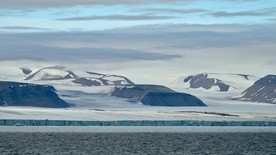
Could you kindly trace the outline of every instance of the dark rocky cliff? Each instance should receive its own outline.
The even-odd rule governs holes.
[[[55,91],[54,87],[46,85],[42,85],[23,83],[14,82],[0,81],[0,105],[9,106],[26,106],[47,107],[51,107],[55,108],[68,107],[69,105],[68,103],[59,98],[59,97]]]
[[[201,100],[196,97],[189,94],[181,93],[173,93],[155,92],[150,92],[146,94],[141,101],[142,103],[146,105],[157,106],[205,106],[205,105]]]
[[[197,74],[199,75],[191,76],[190,76],[184,79],[184,82],[186,82],[190,83],[190,88],[199,88],[210,89],[214,86],[218,86],[219,87],[219,91],[228,91],[230,87],[231,86],[224,83],[221,80],[213,78],[208,78],[208,74]]]
[[[189,94],[182,93],[178,93],[166,87],[157,85],[136,85],[132,86],[117,86],[114,91],[111,95],[115,96],[129,99],[130,101],[143,103],[144,105],[159,106],[206,106],[201,100],[196,97]]]

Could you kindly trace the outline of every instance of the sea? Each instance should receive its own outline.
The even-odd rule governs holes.
[[[276,155],[276,127],[0,127],[0,154],[56,154],[77,154],[116,155],[128,155],[132,154],[153,155],[177,155],[208,154],[221,155],[225,154],[230,155],[236,155],[240,154],[251,155]]]

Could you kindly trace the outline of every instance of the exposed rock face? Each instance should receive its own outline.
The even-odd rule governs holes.
[[[93,80],[85,78],[78,78],[74,80],[71,82],[78,84],[80,84],[86,86],[100,86],[101,84],[101,82],[96,81],[98,80]]]
[[[201,100],[196,97],[189,94],[181,93],[173,93],[155,92],[150,92],[146,94],[141,101],[142,103],[146,105],[157,106],[205,106],[205,105]]]
[[[193,96],[189,94],[182,93],[178,93],[166,87],[157,85],[135,85],[133,86],[117,86],[114,91],[111,95],[115,96],[129,99],[130,101],[137,102],[141,102],[145,105],[158,106],[205,106],[205,104],[200,100],[194,96]]]
[[[20,68],[25,75],[29,75],[32,71],[31,69],[25,67],[21,67],[23,68]]]
[[[189,82],[190,84],[190,88],[199,88],[201,87],[205,89],[210,89],[215,86],[217,86],[219,89],[219,91],[228,91],[230,87],[231,86],[224,83],[221,80],[213,78],[208,78],[208,75],[206,74],[197,74],[199,75],[191,76],[190,76],[184,79],[184,82]]]
[[[59,98],[55,91],[54,87],[50,86],[31,84],[26,83],[8,82],[0,81],[0,105],[11,106],[26,106],[47,107],[51,107],[55,108],[68,107],[69,105],[68,103]]]
[[[250,86],[256,81],[260,78],[252,75],[239,74],[225,73],[202,73],[200,74],[188,76],[184,76],[180,77],[173,82],[171,83],[171,87],[175,89],[198,89],[198,88],[210,91],[224,92],[233,91],[241,92]]]
[[[152,92],[174,92],[174,91],[166,87],[158,85],[135,85],[133,86],[117,86],[114,91],[111,95],[119,97],[131,99],[129,100],[133,101],[140,101],[147,93]]]
[[[134,83],[132,81],[125,77],[124,76],[114,75],[103,74],[92,72],[87,71],[86,73],[90,75],[88,76],[99,80],[104,84],[102,85],[134,85]]]
[[[259,102],[270,103],[276,104],[276,75],[267,75],[254,83],[253,85],[244,91],[241,95],[241,97],[236,98],[243,101]]]

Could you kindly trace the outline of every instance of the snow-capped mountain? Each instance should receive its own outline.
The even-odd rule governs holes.
[[[54,66],[52,67],[47,67],[40,69],[37,71],[29,75],[24,79],[26,80],[30,80],[37,81],[42,80],[40,81],[49,80],[58,80],[73,79],[77,78],[77,74],[76,76],[73,72],[66,70],[66,68],[62,66]],[[24,73],[24,70],[23,71]]]
[[[241,91],[245,90],[247,88],[255,82],[255,81],[259,78],[251,75],[239,74],[233,74],[213,73],[202,73],[200,74],[193,75],[187,76],[183,76],[171,83],[170,87],[175,88],[196,89],[200,89],[212,91],[222,92],[226,92],[234,90]]]
[[[98,73],[92,72],[87,71],[86,73],[88,74],[90,78],[99,79],[103,84],[104,85],[134,85],[134,83],[127,78],[123,76],[115,75],[102,74]]]
[[[254,83],[252,86],[247,89],[238,97],[236,99],[244,101],[258,102],[271,103],[276,104],[276,75],[267,75]]]
[[[89,87],[93,86],[97,86],[118,85],[133,85],[134,83],[127,78],[122,76],[114,75],[109,75],[91,72],[87,71],[77,75],[77,74],[70,70],[67,70],[66,67],[60,66],[54,66],[52,67],[46,67],[38,70],[29,74],[25,79],[26,81],[30,81],[48,83],[50,84],[55,83],[61,83],[67,85],[69,84],[74,85],[89,86]],[[27,71],[22,69],[23,73]]]

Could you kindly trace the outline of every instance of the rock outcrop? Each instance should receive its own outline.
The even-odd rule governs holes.
[[[67,107],[70,105],[69,104],[61,99],[59,97],[55,91],[55,87],[47,85],[42,85],[23,83],[14,82],[0,81],[0,105],[5,106],[26,106],[45,107],[58,108]]]
[[[241,74],[221,73],[202,73],[200,74],[192,75],[188,76],[184,76],[180,77],[172,83],[171,82],[171,87],[179,89],[179,88],[192,89],[201,89],[209,91],[224,92],[232,91],[233,90],[241,92],[250,86],[257,80],[260,78],[250,75]]]
[[[183,93],[178,93],[166,87],[157,85],[135,85],[133,86],[117,86],[114,91],[111,95],[115,96],[129,99],[129,101],[136,102],[140,102],[145,105],[156,106],[206,106],[201,100],[196,97],[189,94]]]
[[[214,78],[208,78],[208,75],[206,74],[199,74],[195,76],[190,76],[184,79],[184,82],[189,82],[190,84],[190,88],[199,88],[201,87],[205,89],[211,89],[213,87],[218,87],[219,89],[219,91],[228,91],[230,87],[231,86],[224,83],[224,82],[218,79]]]
[[[60,66],[55,66],[51,67],[47,67],[40,69],[37,71],[33,73],[29,73],[25,79],[26,80],[46,83],[52,85],[59,83],[65,84],[63,83],[74,85],[78,85],[91,87],[92,86],[98,86],[117,85],[133,85],[134,83],[127,78],[123,76],[115,75],[102,74],[93,72],[85,71],[87,72],[80,72],[80,74],[76,74],[76,73],[70,70],[67,70],[66,67]],[[22,70],[24,74],[28,73],[26,69]]]
[[[252,86],[247,89],[238,97],[236,99],[244,101],[259,102],[269,103],[276,104],[276,75],[267,75],[254,83]]]

